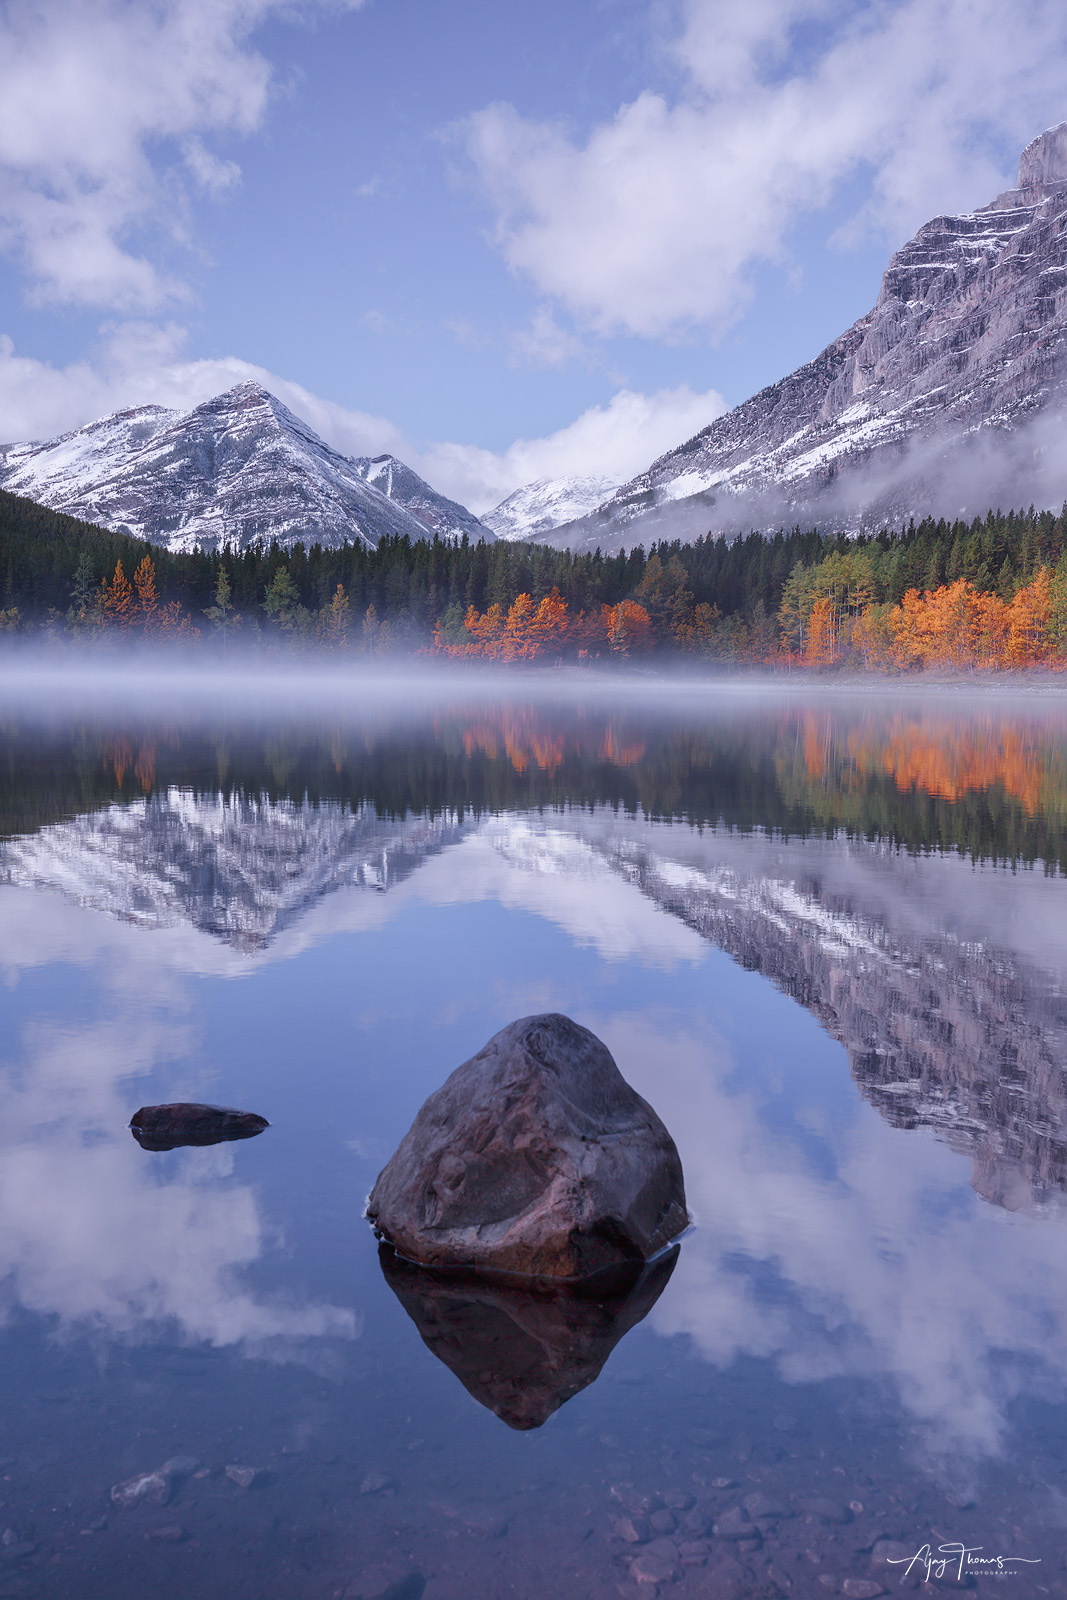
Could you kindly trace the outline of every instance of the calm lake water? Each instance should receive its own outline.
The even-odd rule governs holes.
[[[605,1597],[871,1596],[926,1579],[920,1549],[959,1545],[977,1553],[930,1572],[939,1587],[1067,1596],[1067,712],[1062,701],[815,697],[672,687],[530,689],[518,681],[441,689],[251,685],[248,697],[167,693],[137,683],[8,693],[0,717],[0,1595],[62,1600],[484,1600]],[[594,1029],[676,1137],[695,1225],[640,1304],[478,1298],[387,1279],[362,1212],[368,1190],[426,1096],[506,1022],[551,1009]],[[127,1127],[138,1106],[184,1100],[236,1106],[270,1119],[260,1137],[201,1148],[143,1150]],[[518,1430],[489,1407],[516,1380],[544,1410],[584,1382],[540,1427]]]

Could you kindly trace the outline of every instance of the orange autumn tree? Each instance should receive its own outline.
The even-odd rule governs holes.
[[[893,642],[893,652],[897,665],[942,668],[1000,667],[1007,664],[1008,648],[1009,609],[997,596],[976,590],[968,581],[961,579],[922,594],[913,589],[886,615],[886,625]]]
[[[137,602],[130,621],[141,626],[145,632],[150,632],[159,610],[159,597],[156,589],[154,564],[150,556],[146,554],[135,570],[133,584],[137,594]]]
[[[343,585],[339,582],[331,599],[320,611],[317,618],[317,631],[319,639],[328,649],[343,650],[347,648],[349,631],[351,623],[351,606]]]
[[[134,589],[125,576],[120,558],[116,563],[115,572],[110,583],[105,579],[100,583],[99,614],[101,626],[124,629],[130,627],[134,619]]]
[[[1029,585],[1019,589],[1008,606],[1008,626],[1007,655],[1010,666],[1024,668],[1044,663],[1053,657],[1055,650],[1049,627],[1052,609],[1052,579],[1047,567],[1042,567]]]
[[[830,666],[837,660],[838,648],[838,615],[833,599],[827,595],[815,601],[809,616],[804,658],[808,666]]]
[[[633,601],[625,599],[613,607],[603,606],[601,612],[603,624],[610,650],[615,654],[626,655],[647,650],[651,643],[652,632],[650,615],[643,606]]]
[[[569,625],[566,601],[561,597],[556,587],[542,599],[529,623],[528,630],[528,643],[537,654],[559,653],[566,641]]]
[[[479,614],[474,604],[469,607],[464,623],[469,641],[467,645],[456,647],[454,654],[481,656],[494,660],[502,658],[505,622],[503,610],[499,603],[493,603],[484,614]]]
[[[505,615],[502,607],[495,603],[482,615],[473,604],[469,608],[463,624],[468,639],[462,644],[450,644],[446,639],[442,622],[438,622],[434,637],[434,649],[446,654],[506,661],[533,660],[550,653],[559,653],[567,642],[569,627],[566,601],[554,590],[535,606],[529,593],[519,594]]]
[[[98,621],[100,627],[125,631],[137,628],[148,634],[168,633],[183,638],[199,638],[199,631],[177,601],[161,605],[156,587],[154,562],[146,554],[136,568],[132,585],[125,576],[121,560],[117,561],[112,581],[102,580],[99,592]]]

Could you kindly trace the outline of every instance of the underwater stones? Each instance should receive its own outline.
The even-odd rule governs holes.
[[[189,1146],[202,1147],[256,1136],[269,1126],[266,1119],[254,1113],[197,1103],[173,1103],[139,1108],[131,1120],[130,1128],[134,1138],[145,1150],[162,1151]]]
[[[136,1475],[112,1487],[110,1491],[110,1500],[118,1509],[129,1509],[140,1504],[166,1505],[176,1487],[197,1472],[201,1464],[199,1459],[190,1455],[174,1456],[154,1470]]]
[[[714,1535],[720,1539],[743,1541],[759,1540],[759,1531],[745,1511],[740,1507],[731,1507],[714,1521]]]
[[[365,1214],[398,1255],[426,1266],[476,1268],[531,1277],[578,1279],[647,1261],[680,1234],[688,1224],[681,1164],[674,1142],[653,1109],[626,1083],[605,1046],[592,1033],[559,1013],[522,1018],[503,1029],[429,1097],[372,1190]]]
[[[804,1496],[798,1498],[795,1503],[801,1513],[834,1524],[848,1524],[854,1519],[850,1508],[837,1501],[821,1496]]]
[[[121,1509],[129,1509],[140,1504],[165,1505],[170,1497],[171,1488],[170,1481],[161,1471],[140,1474],[113,1486],[110,1491],[111,1503]]]

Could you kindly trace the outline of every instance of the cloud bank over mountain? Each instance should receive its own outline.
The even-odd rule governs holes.
[[[686,0],[678,33],[663,43],[678,74],[673,94],[649,86],[583,134],[496,103],[471,116],[465,127],[466,148],[494,215],[494,240],[510,267],[594,331],[660,339],[697,324],[721,332],[751,300],[759,267],[788,261],[793,229],[826,207],[838,186],[860,180],[860,198],[838,231],[840,243],[869,229],[895,244],[937,210],[960,210],[1009,185],[1001,151],[1063,115],[1063,62],[1067,44],[1067,17],[1054,0],[1029,0],[1008,10],[994,0],[912,0],[871,8],[798,0],[726,8],[707,0]]]

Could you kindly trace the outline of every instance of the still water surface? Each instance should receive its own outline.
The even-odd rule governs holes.
[[[650,689],[628,698],[522,696],[483,693],[240,709],[204,699],[153,711],[10,701],[0,721],[0,1285],[0,1595],[62,1600],[594,1597],[867,1596],[917,1585],[927,1569],[884,1559],[955,1542],[1005,1562],[1012,1596],[1067,1594],[1067,795],[1067,715],[1057,704],[689,697]],[[695,1223],[671,1272],[637,1305],[479,1304],[388,1281],[361,1211],[373,1181],[428,1093],[511,1019],[562,1010],[600,1035],[676,1137]],[[257,1139],[146,1152],[127,1129],[137,1107],[181,1099],[237,1106],[270,1119]],[[518,1430],[489,1408],[520,1382],[545,1424]],[[971,1563],[942,1572],[942,1588],[997,1582]],[[117,1507],[111,1487],[153,1473],[153,1484]]]

